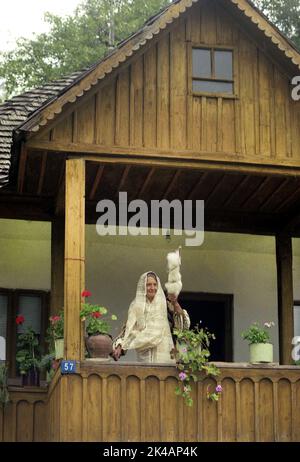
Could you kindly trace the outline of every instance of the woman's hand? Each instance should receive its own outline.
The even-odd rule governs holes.
[[[174,312],[178,314],[183,314],[183,311],[180,305],[177,300],[177,296],[174,294],[168,294],[168,299],[171,303],[174,309]]]
[[[118,361],[122,353],[122,348],[120,344],[118,347],[113,350],[112,355],[113,359],[116,361]]]

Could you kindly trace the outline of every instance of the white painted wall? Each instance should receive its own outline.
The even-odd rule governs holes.
[[[240,338],[240,333],[253,321],[275,321],[276,327],[272,333],[275,349],[275,361],[278,361],[278,331],[275,245],[273,237],[230,234],[206,233],[204,244],[200,247],[184,247],[182,251],[182,274],[185,291],[225,293],[234,294],[234,361],[244,361],[248,360],[248,344]],[[137,280],[141,273],[152,270],[158,273],[164,283],[166,279],[165,260],[166,253],[184,242],[183,237],[172,236],[170,243],[163,236],[121,237],[116,236],[100,237],[96,234],[94,226],[87,226],[86,233],[87,252],[86,288],[92,292],[91,302],[96,302],[108,307],[111,312],[118,315],[118,320],[115,324],[114,333],[116,334],[121,323],[126,320],[127,309],[134,296]],[[50,224],[24,221],[0,220],[0,287],[50,290]],[[300,240],[293,239],[294,261],[293,265],[295,294],[295,299],[300,300]],[[125,358],[134,359],[132,355]]]

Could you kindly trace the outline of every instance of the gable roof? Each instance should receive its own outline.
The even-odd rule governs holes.
[[[164,29],[195,3],[202,0],[175,0],[156,15],[150,18],[141,29],[119,44],[113,51],[98,62],[82,71],[76,72],[67,77],[58,80],[15,97],[0,106],[0,187],[7,183],[11,161],[11,154],[14,132],[18,130],[35,132],[62,111],[64,104],[72,103],[109,74],[123,62],[131,56],[162,30]],[[254,6],[250,0],[226,0],[233,4],[249,18],[278,48],[295,65],[300,69],[300,53],[292,43]]]
[[[45,103],[51,101],[67,87],[73,84],[80,75],[82,75],[82,72],[75,72],[69,76],[52,82],[48,84],[34,89],[12,98],[12,99],[0,105],[0,187],[4,185],[8,182],[8,178],[11,161],[11,149],[13,141],[13,133],[31,114],[42,108]]]

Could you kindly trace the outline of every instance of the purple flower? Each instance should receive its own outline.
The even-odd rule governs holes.
[[[181,372],[179,375],[179,379],[182,381],[183,381],[187,378],[187,374],[185,372]]]
[[[217,385],[217,388],[216,386],[215,390],[217,393],[221,393],[223,390],[221,385]]]

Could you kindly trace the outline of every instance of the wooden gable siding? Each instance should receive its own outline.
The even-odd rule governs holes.
[[[244,160],[256,158],[270,159],[275,163],[284,163],[285,159],[292,161],[300,158],[300,146],[298,139],[300,124],[300,105],[290,97],[289,78],[258,46],[234,21],[230,14],[214,2],[199,2],[165,31],[143,54],[132,59],[120,68],[120,72],[101,83],[74,105],[74,111],[67,116],[59,115],[59,122],[49,131],[35,137],[55,143],[66,144],[90,145],[109,148],[121,147],[146,148],[156,151],[167,150],[171,155],[186,152],[200,157],[205,154],[217,154],[218,159],[234,158]],[[195,96],[191,93],[190,56],[189,50],[192,44],[234,47],[235,98]]]

